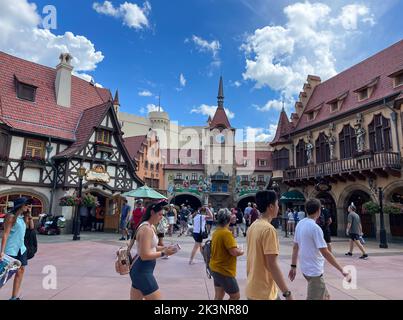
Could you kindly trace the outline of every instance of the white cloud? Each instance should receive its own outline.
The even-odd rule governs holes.
[[[234,86],[238,88],[242,85],[240,81],[235,81],[233,84]]]
[[[151,11],[151,4],[147,1],[144,3],[142,8],[135,3],[125,2],[118,7],[114,7],[110,1],[104,1],[103,5],[97,2],[93,3],[93,9],[98,13],[117,18],[122,18],[123,24],[128,26],[130,28],[138,29],[142,29],[149,26],[148,16]]]
[[[255,88],[261,88],[268,87],[277,92],[287,100],[295,99],[302,88],[308,74],[318,75],[324,80],[336,75],[336,56],[334,52],[346,46],[347,42],[352,40],[357,31],[359,24],[374,25],[374,18],[369,8],[364,5],[352,5],[344,6],[339,14],[332,14],[331,8],[327,5],[322,3],[311,3],[307,1],[303,3],[295,3],[284,8],[284,13],[287,19],[285,25],[274,25],[255,30],[255,32],[247,37],[241,48],[246,54],[246,67],[243,76],[244,80],[250,80],[255,82]],[[279,99],[269,101],[260,109],[264,111],[275,109],[280,110]]]
[[[204,104],[203,104],[198,107],[191,110],[191,113],[195,113],[202,114],[206,116],[211,116],[209,117],[213,118],[217,109],[217,106],[211,106]],[[229,119],[233,119],[235,116],[236,115],[227,108],[224,108],[225,111],[227,116]]]
[[[138,95],[144,97],[149,97],[153,95],[150,91],[146,90],[145,90],[138,92]]]
[[[246,127],[246,131],[247,141],[252,142],[269,142],[273,140],[277,129],[277,125],[275,124],[270,124],[268,129],[262,128]]]
[[[214,40],[210,42],[198,36],[194,35],[193,34],[192,39],[191,39],[196,46],[197,50],[200,52],[206,52],[212,54],[213,59],[210,65],[211,69],[215,68],[219,68],[221,65],[221,60],[219,57],[219,52],[221,48],[221,44],[218,40]],[[189,39],[185,39],[185,43],[187,43],[191,41]],[[209,74],[211,77],[212,73],[211,70],[210,70]]]
[[[374,15],[370,13],[369,8],[364,5],[360,4],[350,4],[352,5],[347,5],[342,8],[342,13],[336,18],[331,20],[330,23],[336,25],[341,24],[344,29],[349,30],[356,30],[360,21],[364,23],[369,23],[372,27],[375,23]]]
[[[163,108],[158,106],[159,105],[152,104],[148,104],[145,108],[141,108],[140,111],[143,114],[147,113],[147,114],[151,112],[158,111],[162,111],[160,112],[164,111]]]
[[[47,29],[40,29],[41,18],[37,11],[36,4],[30,4],[25,0],[1,0],[0,21],[0,49],[8,53],[31,61],[49,66],[54,67],[59,63],[59,55],[63,52],[69,52],[73,57],[72,63],[74,67],[74,72],[87,71],[93,71],[96,67],[104,58],[102,52],[96,51],[93,43],[85,37],[80,35],[75,35],[71,32],[66,32],[62,35],[56,35]],[[81,74],[80,76],[88,79],[88,75]]]
[[[181,87],[185,87],[187,82],[187,81],[182,73],[181,72],[179,79]]]

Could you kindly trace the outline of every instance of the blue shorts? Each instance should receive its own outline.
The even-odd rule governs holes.
[[[144,261],[139,257],[136,261],[131,269],[130,274],[131,279],[133,288],[138,290],[145,296],[149,295],[153,293],[159,289],[159,287],[153,273],[156,264],[156,260],[152,260]]]
[[[17,256],[13,256],[9,255],[11,257],[19,261],[20,261],[22,266],[27,266],[28,264],[27,253],[27,249],[21,256],[21,251],[20,249]]]
[[[193,233],[193,237],[195,241],[195,242],[200,243],[204,242],[203,241],[203,238],[201,233]]]

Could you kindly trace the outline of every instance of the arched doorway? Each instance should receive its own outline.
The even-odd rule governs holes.
[[[243,213],[246,207],[247,207],[249,202],[252,203],[256,202],[254,194],[243,198],[238,201],[237,206],[239,209],[240,207]]]
[[[364,236],[369,237],[375,237],[376,233],[374,221],[374,217],[371,215],[363,212],[363,204],[371,200],[370,196],[367,192],[360,190],[354,190],[348,198],[344,206],[346,214],[349,206],[353,202],[361,219],[362,227]]]
[[[321,201],[326,209],[331,213],[332,223],[330,226],[332,236],[337,236],[337,211],[336,204],[332,196],[332,195],[327,192],[320,192],[320,193],[316,195],[316,198]]]
[[[197,197],[190,194],[181,194],[174,196],[170,201],[170,203],[175,205],[177,206],[181,206],[182,204],[189,205],[190,205],[192,209],[196,210],[202,206],[201,200]]]
[[[385,202],[384,207],[394,207],[397,212],[392,214],[392,213],[389,214],[390,230],[392,236],[397,237],[403,237],[403,213],[402,215],[403,209],[403,182],[399,181],[392,184],[386,188],[384,192],[385,196]],[[396,213],[399,212],[401,213]]]

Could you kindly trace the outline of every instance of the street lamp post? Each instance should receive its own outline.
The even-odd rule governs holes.
[[[384,224],[383,205],[383,191],[381,187],[378,188],[379,195],[379,199],[380,215],[380,242],[379,247],[382,248],[388,248],[386,233],[385,227]]]
[[[86,169],[85,168],[81,166],[78,170],[77,172],[79,179],[79,192],[78,197],[80,200],[80,202],[76,210],[76,212],[74,220],[74,232],[73,241],[81,240],[80,239],[80,230],[79,215],[81,207],[82,189],[82,185],[83,179],[86,173]]]

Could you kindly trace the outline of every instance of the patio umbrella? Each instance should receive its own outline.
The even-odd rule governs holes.
[[[121,195],[124,196],[138,198],[158,199],[166,199],[166,196],[163,195],[159,193],[153,189],[145,185],[145,186],[139,188],[135,190],[130,191],[123,194]]]

